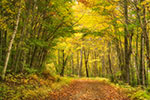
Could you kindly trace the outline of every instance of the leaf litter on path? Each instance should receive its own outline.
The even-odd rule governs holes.
[[[131,100],[129,99],[128,99],[126,95],[121,91],[113,86],[112,86],[108,83],[104,81],[90,80],[74,80],[70,85],[65,87],[59,91],[56,91],[52,93],[50,93],[50,97],[46,99],[49,100]]]

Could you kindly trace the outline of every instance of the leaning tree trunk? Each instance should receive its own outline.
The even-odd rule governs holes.
[[[6,72],[9,59],[10,56],[13,43],[14,40],[17,32],[20,19],[21,9],[20,7],[19,9],[17,17],[16,24],[12,37],[12,40],[11,38],[10,42],[7,54],[4,67],[2,74],[2,81],[3,79],[4,81],[5,77]]]

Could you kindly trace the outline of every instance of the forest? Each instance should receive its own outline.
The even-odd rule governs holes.
[[[150,33],[150,0],[0,0],[0,100],[150,100],[150,39],[149,41]]]

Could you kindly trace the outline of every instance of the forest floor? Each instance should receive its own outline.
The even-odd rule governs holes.
[[[108,80],[110,79],[102,78],[86,78],[68,77],[52,76],[48,75],[48,77],[44,76],[47,74],[38,75],[34,74],[27,75],[21,74],[16,75],[12,74],[8,74],[6,77],[5,81],[0,81],[0,100],[150,100],[150,94],[149,90],[143,90],[140,86],[138,87],[132,87],[129,85],[125,84],[121,82],[117,83],[113,83]]]
[[[51,93],[49,98],[46,99],[48,100],[131,100],[129,99],[128,99],[126,95],[119,89],[111,85],[105,81],[92,80],[88,79],[84,80],[85,79],[81,79],[77,80],[74,80],[69,86],[65,86],[65,87],[58,91],[55,91]]]

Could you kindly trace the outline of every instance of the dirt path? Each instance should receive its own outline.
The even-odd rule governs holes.
[[[77,81],[73,81],[69,86],[64,88],[61,90],[50,94],[50,98],[47,99],[50,100],[130,100],[126,98],[124,94],[114,87],[109,85],[109,84],[104,81],[101,82],[93,80],[75,80]]]

